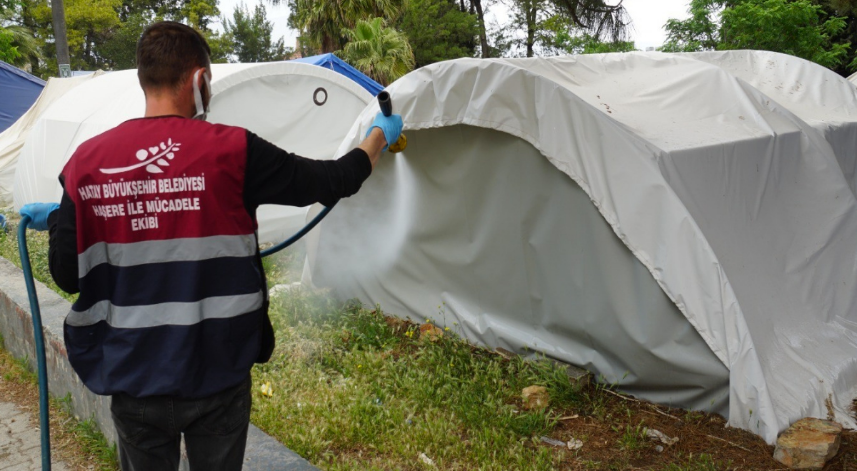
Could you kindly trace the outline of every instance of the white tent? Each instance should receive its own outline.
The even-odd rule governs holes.
[[[324,159],[334,157],[335,150],[359,113],[373,97],[354,82],[336,72],[312,65],[297,63],[280,62],[259,64],[213,64],[212,99],[209,121],[245,127],[286,150],[311,158]],[[61,97],[34,124],[22,149],[14,182],[14,201],[16,209],[29,202],[59,201],[61,190],[57,178],[64,165],[82,142],[123,122],[143,115],[145,103],[135,69],[108,73],[85,83]],[[260,243],[279,242],[303,226],[307,209],[281,206],[262,206],[258,212]]]
[[[527,348],[588,369],[626,391],[654,401],[723,413],[732,425],[758,433],[770,443],[796,418],[832,416],[848,427],[856,426],[849,410],[857,389],[857,201],[837,159],[857,153],[857,140],[843,138],[839,128],[850,134],[857,88],[817,66],[778,54],[740,51],[694,55],[639,53],[517,60],[457,60],[421,68],[389,86],[395,110],[403,115],[410,147],[402,154],[384,157],[360,193],[339,203],[310,242],[304,280],[414,319],[432,318],[459,327],[468,338],[520,352]],[[339,149],[355,146],[369,125],[378,105],[368,106]]]
[[[43,112],[56,100],[70,90],[80,84],[103,73],[98,71],[97,72],[71,78],[50,78],[36,101],[27,112],[23,115],[11,126],[0,134],[0,207],[7,206],[12,203],[12,191],[15,171],[18,157],[31,129]]]

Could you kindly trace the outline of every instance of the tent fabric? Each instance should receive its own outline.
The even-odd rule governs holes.
[[[16,166],[18,157],[31,129],[43,112],[55,101],[71,89],[88,80],[104,73],[100,71],[88,75],[70,78],[50,78],[38,98],[26,113],[22,116],[10,127],[0,134],[0,207],[12,205],[12,191]]]
[[[372,79],[336,56],[333,52],[324,54],[306,57],[292,60],[291,62],[307,63],[330,69],[347,77],[357,83],[373,96],[377,96],[384,88]]]
[[[213,64],[212,97],[208,121],[244,127],[288,151],[312,158],[330,158],[359,113],[372,98],[363,88],[340,74],[312,65],[289,62],[258,64]],[[58,202],[62,191],[57,180],[59,173],[76,148],[83,142],[127,120],[144,116],[145,100],[134,69],[109,73],[88,81],[65,94],[38,118],[21,150],[13,187],[14,205],[17,210],[27,202]],[[264,206],[257,213],[260,243],[278,243],[304,225],[306,208]]]
[[[758,51],[751,54],[743,51],[692,53],[689,57],[716,65],[770,97],[777,103],[819,131],[832,147],[840,166],[853,193],[857,194],[857,155],[854,151],[854,144],[857,140],[857,95],[838,74],[811,62],[792,56],[762,51]]]
[[[32,106],[46,84],[43,80],[0,60],[0,95],[2,99],[0,103],[0,133],[8,128]]]
[[[570,363],[587,366],[606,380],[639,396],[704,409],[723,408],[731,426],[748,429],[773,444],[778,433],[800,417],[834,417],[848,428],[856,425],[848,410],[857,393],[857,270],[853,240],[857,240],[857,202],[830,141],[821,128],[840,126],[840,122],[807,122],[783,96],[765,93],[745,79],[773,60],[793,61],[783,55],[745,51],[702,56],[636,53],[538,59],[460,60],[424,66],[387,87],[412,139],[405,153],[384,159],[360,193],[342,202],[312,235],[303,280],[403,315],[454,323],[472,340],[520,351],[529,348]],[[627,275],[653,280],[682,316],[671,316],[656,306],[644,280],[614,280],[622,270],[603,268],[605,235],[575,234],[575,225],[594,226],[590,218],[577,220],[572,198],[546,193],[557,181],[516,161],[536,152],[584,193],[614,236],[638,262],[624,264]],[[848,82],[807,63],[787,75],[786,90],[799,88],[812,109],[838,106],[834,97],[857,93]],[[360,116],[339,149],[352,147],[369,127],[378,107],[372,103]],[[719,403],[712,355],[728,370],[728,400]],[[506,149],[493,148],[478,128],[511,136]],[[677,329],[670,321],[692,329],[698,334],[656,338],[659,329]],[[466,178],[481,172],[496,173],[506,186]],[[650,361],[643,366],[633,358],[645,350]],[[702,340],[711,354],[694,353]],[[518,167],[497,172],[487,148],[497,165]],[[377,234],[384,243],[363,244]],[[710,394],[689,394],[694,385]],[[570,300],[562,289],[580,294]],[[448,167],[427,159],[456,163]]]

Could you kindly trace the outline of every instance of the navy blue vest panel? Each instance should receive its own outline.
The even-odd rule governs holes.
[[[199,261],[153,263],[123,267],[119,267],[108,264],[97,265],[79,280],[81,295],[72,308],[76,311],[84,311],[100,301],[109,301],[116,306],[127,306],[157,304],[171,302],[195,302],[209,297],[259,293],[262,275],[257,265],[255,256],[239,258],[217,258]]]
[[[167,325],[147,328],[112,328],[104,320],[90,326],[76,327],[65,326],[64,334],[69,356],[75,370],[89,389],[100,395],[125,393],[138,397],[165,395],[187,398],[199,398],[211,395],[238,384],[245,379],[259,353],[261,328],[267,306],[256,311],[235,317],[220,319],[208,319],[190,326]]]

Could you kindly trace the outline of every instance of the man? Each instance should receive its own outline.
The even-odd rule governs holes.
[[[58,286],[70,293],[81,292],[65,321],[64,334],[70,362],[86,386],[96,394],[113,396],[111,408],[118,433],[121,465],[124,471],[177,470],[180,438],[183,432],[192,470],[240,470],[242,465],[249,420],[251,396],[250,369],[255,362],[267,362],[273,350],[273,331],[267,315],[267,289],[255,232],[255,209],[261,204],[306,205],[317,202],[329,205],[358,191],[389,142],[395,142],[402,129],[401,117],[378,115],[364,143],[336,161],[315,161],[289,154],[242,128],[210,124],[194,118],[204,118],[210,98],[210,50],[202,36],[186,25],[164,21],[147,27],[137,45],[138,78],[146,96],[145,117],[124,123],[80,145],[59,176],[64,189],[61,204],[30,204],[20,211],[33,219],[34,229],[50,228],[50,270]]]

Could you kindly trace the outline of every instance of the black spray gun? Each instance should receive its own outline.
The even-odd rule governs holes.
[[[391,98],[388,92],[382,91],[377,97],[382,115],[389,117],[392,113],[392,103]],[[404,134],[401,134],[396,142],[389,145],[388,152],[397,153],[404,151],[407,146],[407,140]]]

